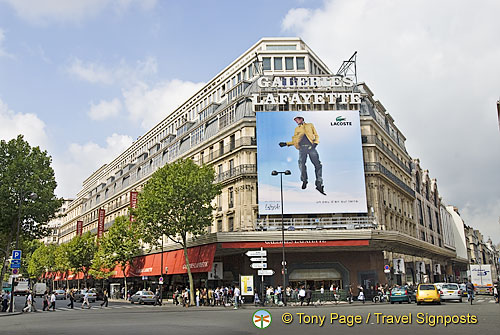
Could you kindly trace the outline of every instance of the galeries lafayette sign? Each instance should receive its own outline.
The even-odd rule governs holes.
[[[270,77],[262,76],[257,81],[258,86],[265,91],[273,91],[252,94],[252,101],[254,105],[281,105],[290,104],[294,105],[307,104],[314,104],[321,105],[328,104],[332,105],[341,104],[345,105],[350,104],[361,104],[361,93],[348,92],[356,86],[351,78],[342,76],[316,77],[312,76],[303,77],[291,76],[282,76]],[[315,90],[318,92],[299,92],[299,90]]]

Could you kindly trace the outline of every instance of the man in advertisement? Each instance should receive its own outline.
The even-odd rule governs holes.
[[[301,175],[302,189],[306,189],[308,181],[306,162],[308,155],[315,168],[316,181],[315,182],[316,188],[321,194],[325,195],[322,174],[322,165],[319,158],[319,155],[316,148],[319,143],[319,137],[313,124],[304,122],[304,117],[300,116],[296,116],[294,120],[297,124],[291,142],[280,142],[279,147],[291,146],[293,145],[299,152],[298,164]]]

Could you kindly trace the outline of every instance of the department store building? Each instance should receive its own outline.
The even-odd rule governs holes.
[[[99,209],[105,209],[104,232],[112,225],[116,217],[129,214],[133,192],[139,192],[155,170],[178,159],[190,158],[200,164],[210,164],[216,171],[216,181],[222,185],[222,194],[216,198],[213,223],[204,235],[190,242],[190,261],[196,285],[213,287],[238,282],[240,275],[254,275],[256,284],[261,281],[245,252],[264,248],[268,253],[267,268],[275,271],[274,275],[265,277],[265,284],[276,286],[282,283],[282,224],[285,231],[286,283],[294,286],[301,284],[329,287],[332,283],[344,288],[348,284],[369,286],[378,283],[434,282],[453,278],[457,263],[452,228],[442,224],[440,198],[436,182],[405,149],[405,137],[395,124],[394,120],[367,85],[346,71],[334,72],[299,38],[263,38],[230,64],[173,112],[165,111],[168,116],[136,141],[118,157],[110,157],[109,162],[83,181],[83,187],[69,206],[59,236],[60,243],[66,243],[78,233],[98,230]],[[143,256],[127,273],[139,286],[144,278],[153,287],[162,273],[169,288],[187,282],[186,269],[178,246],[165,240],[164,248]],[[292,143],[295,116],[305,116],[305,123],[313,119],[319,134],[318,152],[323,165],[324,195],[315,190],[315,167],[308,158],[307,164],[309,177],[308,189],[302,190],[298,163],[298,151],[291,144],[281,148],[273,138]],[[279,176],[271,176],[270,170],[291,170],[292,174],[283,176],[281,185]],[[348,125],[352,131],[343,144],[341,134]],[[282,204],[276,196],[281,186],[284,191]],[[111,280],[119,281],[123,274],[116,273]],[[285,211],[282,223],[280,208]],[[300,197],[302,191],[312,195]]]

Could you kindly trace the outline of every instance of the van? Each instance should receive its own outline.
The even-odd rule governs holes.
[[[14,288],[14,295],[27,295],[29,291],[29,282],[27,281],[19,281],[15,287]]]
[[[33,292],[35,296],[43,296],[46,290],[47,290],[47,286],[46,283],[40,283],[42,282],[38,283],[37,283],[34,285]]]

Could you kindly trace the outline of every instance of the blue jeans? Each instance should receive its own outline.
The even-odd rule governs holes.
[[[301,173],[301,182],[307,182],[308,180],[307,169],[306,165],[307,157],[309,157],[315,168],[316,186],[320,186],[323,185],[322,172],[322,165],[319,159],[319,155],[316,149],[311,145],[300,145],[299,152],[298,166]]]

